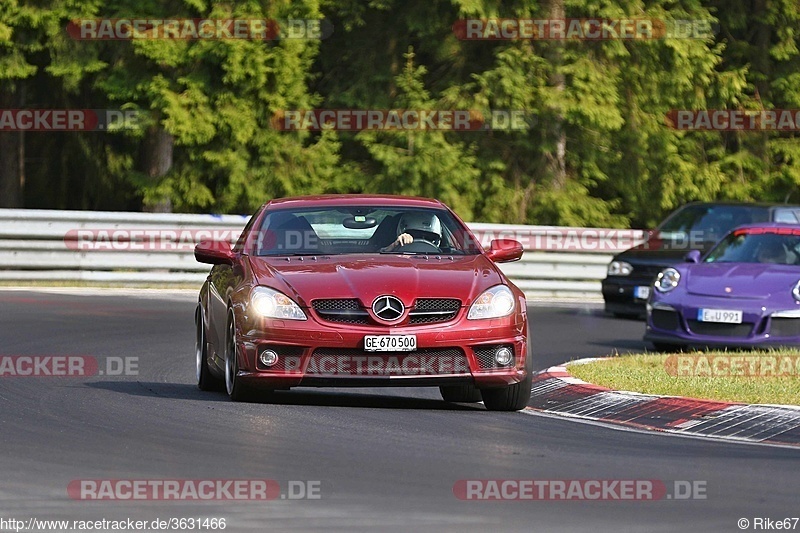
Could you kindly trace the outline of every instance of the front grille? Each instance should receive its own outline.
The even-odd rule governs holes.
[[[515,347],[512,345],[491,345],[489,346],[481,346],[473,348],[480,369],[483,370],[499,369],[504,368],[511,368],[514,364],[513,360],[508,366],[499,366],[495,361],[495,354],[498,349],[504,346],[508,348],[513,352]]]
[[[359,300],[354,298],[350,299],[331,299],[315,300],[311,303],[314,309],[319,312],[349,310],[356,310],[361,308]]]
[[[357,349],[319,348],[312,353],[306,368],[306,375],[372,376],[379,377],[395,376],[444,375],[469,373],[469,366],[464,352],[459,348],[434,348],[422,349],[412,352],[367,352]]]
[[[800,319],[796,318],[771,318],[770,335],[772,337],[796,337],[800,336]]]
[[[362,307],[358,299],[322,299],[312,301],[312,307],[322,320],[333,322],[364,325],[372,323],[368,311]],[[427,324],[445,322],[455,319],[461,307],[461,301],[457,299],[437,298],[424,298],[416,300],[414,307],[409,313],[408,325]]]
[[[666,267],[655,265],[639,265],[633,264],[633,275],[645,277],[650,277],[655,278]]]
[[[256,369],[262,371],[275,371],[284,372],[288,370],[299,370],[300,360],[305,348],[297,346],[269,345],[262,345],[258,347],[256,361]],[[262,364],[258,356],[266,349],[270,349],[274,351],[278,354],[279,358],[277,363],[271,367],[267,367]],[[290,358],[291,363],[287,369],[287,358]]]
[[[708,322],[703,322],[695,320],[687,320],[689,329],[696,334],[701,335],[728,337],[736,337],[743,338],[749,336],[753,328],[753,323],[731,324]]]
[[[409,314],[409,324],[426,324],[450,321],[456,317],[461,306],[461,301],[457,299],[427,298],[416,300],[414,308]]]
[[[674,331],[679,329],[680,325],[678,313],[674,311],[659,309],[654,309],[652,312],[652,318],[653,326],[659,329]]]
[[[361,307],[359,300],[355,299],[325,299],[321,300],[313,300],[312,306],[321,319],[333,322],[353,324],[367,324],[370,322],[368,312]]]

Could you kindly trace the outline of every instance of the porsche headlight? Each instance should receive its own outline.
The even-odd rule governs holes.
[[[681,278],[680,272],[673,268],[668,268],[661,272],[660,272],[654,284],[655,289],[662,293],[666,293],[671,291],[677,287]]]
[[[511,314],[515,309],[515,300],[512,292],[506,285],[498,285],[487,290],[480,295],[471,306],[467,318],[471,320],[486,319],[503,317]]]
[[[800,301],[800,281],[798,281],[794,286],[792,290],[792,294],[795,299],[795,300]]]
[[[305,314],[299,306],[291,299],[282,293],[266,287],[257,287],[251,292],[250,304],[251,308],[259,315],[263,317],[270,318],[292,320],[306,320],[307,318]]]
[[[633,269],[632,264],[622,261],[612,261],[608,266],[607,275],[612,276],[628,276],[632,273]]]

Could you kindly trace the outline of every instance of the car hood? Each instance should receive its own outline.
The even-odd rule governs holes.
[[[373,255],[339,256],[321,256],[316,258],[282,257],[250,257],[251,268],[259,285],[272,286],[292,297],[302,306],[308,306],[311,300],[322,298],[357,298],[367,307],[379,296],[391,294],[401,299],[406,306],[411,306],[417,296],[460,298],[465,304],[473,300],[486,289],[503,282],[503,278],[494,264],[483,255],[458,256],[426,256],[377,254]]]
[[[768,298],[775,293],[784,293],[788,294],[791,289],[800,279],[800,268],[796,266],[764,264],[758,263],[699,263],[686,269],[686,290],[691,294],[706,296],[733,297],[760,299]]]

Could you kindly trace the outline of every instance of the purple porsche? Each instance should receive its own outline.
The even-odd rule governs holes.
[[[741,226],[727,234],[702,259],[699,251],[688,252],[686,262],[663,270],[655,280],[647,306],[647,325],[644,339],[653,343],[657,350],[670,351],[682,346],[737,347],[800,346],[800,225],[766,224]]]

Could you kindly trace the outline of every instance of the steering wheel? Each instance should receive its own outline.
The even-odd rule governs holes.
[[[427,253],[441,253],[440,248],[428,241],[417,239],[409,244],[399,246],[394,250],[398,252]]]

